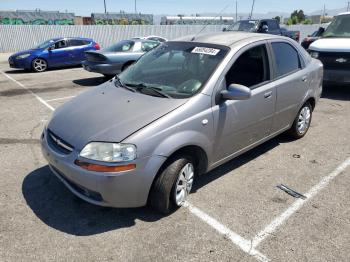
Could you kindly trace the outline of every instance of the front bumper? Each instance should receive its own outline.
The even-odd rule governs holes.
[[[74,164],[74,162],[78,157],[78,152],[73,151],[71,154],[63,154],[54,149],[47,140],[47,135],[45,130],[41,140],[42,152],[49,164],[52,171],[66,186],[69,190],[82,199],[90,203],[97,205],[115,207],[138,207],[146,205],[149,191],[153,182],[154,178],[166,158],[159,156],[155,156],[137,159],[135,161],[136,169],[131,171],[112,173],[95,172],[86,170]]]
[[[30,70],[31,68],[31,62],[29,58],[21,59],[16,59],[15,57],[11,57],[8,59],[9,65],[12,68],[21,69],[25,69]]]
[[[87,61],[83,61],[82,64],[83,68],[88,71],[90,72],[94,72],[99,73],[105,75],[115,75],[120,73],[122,69],[122,64],[108,64],[91,62]]]
[[[332,70],[328,69],[324,71],[324,82],[329,83],[337,83],[350,84],[350,70]]]

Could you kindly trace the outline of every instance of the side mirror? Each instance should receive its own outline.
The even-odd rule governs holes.
[[[54,50],[54,45],[52,45],[48,47],[48,51],[50,51]]]
[[[246,100],[250,98],[251,96],[251,92],[250,88],[247,87],[242,85],[236,84],[232,84],[225,90],[221,91],[221,95],[222,99],[227,100]]]

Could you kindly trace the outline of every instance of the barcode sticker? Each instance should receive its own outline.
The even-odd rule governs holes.
[[[205,47],[195,47],[192,51],[192,53],[203,54],[214,56],[216,56],[220,51],[220,49],[209,48]]]

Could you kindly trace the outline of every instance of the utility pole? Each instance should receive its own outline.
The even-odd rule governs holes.
[[[255,3],[255,0],[253,0],[251,11],[249,19],[251,19],[253,14],[254,7]]]
[[[137,14],[137,0],[135,0],[134,3],[135,14]]]
[[[106,4],[106,0],[104,0],[104,7],[105,13],[107,13]]]
[[[350,1],[348,1],[347,11],[350,11]]]
[[[236,1],[236,11],[235,20],[237,23],[238,15],[238,1]]]

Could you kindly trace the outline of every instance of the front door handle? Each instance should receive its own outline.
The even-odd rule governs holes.
[[[264,98],[267,99],[272,97],[272,91],[268,91],[270,92],[267,92],[264,94]]]
[[[302,79],[303,82],[307,82],[308,78],[307,76],[303,76]]]

